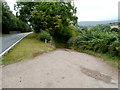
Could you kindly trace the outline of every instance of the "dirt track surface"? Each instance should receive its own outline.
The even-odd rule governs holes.
[[[4,68],[3,66],[3,88],[118,88],[118,74],[117,70],[113,68],[101,60],[93,56],[83,53],[81,53],[69,50],[57,49],[57,50],[47,53],[41,54],[43,55],[38,56],[31,60],[24,61],[17,63],[5,66]]]

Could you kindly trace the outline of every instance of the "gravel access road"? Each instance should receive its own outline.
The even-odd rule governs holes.
[[[27,60],[23,61],[13,64],[5,66],[2,69],[2,84],[3,88],[118,88],[118,73],[117,69],[114,68],[109,65],[102,60],[93,56],[87,54],[74,51],[66,49],[57,49],[57,50],[47,53],[45,53],[34,58],[30,60]]]

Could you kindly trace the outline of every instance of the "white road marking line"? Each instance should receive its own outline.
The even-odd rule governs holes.
[[[30,33],[26,35],[20,39],[8,48],[6,50],[0,54],[0,57],[6,53],[14,46],[23,39],[23,38],[32,33],[31,31]]]

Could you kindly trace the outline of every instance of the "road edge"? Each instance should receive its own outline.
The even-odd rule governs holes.
[[[24,38],[28,35],[32,33],[31,31],[30,33],[29,33],[23,37],[13,44],[3,52],[0,54],[0,57],[4,55],[6,53],[14,46]]]

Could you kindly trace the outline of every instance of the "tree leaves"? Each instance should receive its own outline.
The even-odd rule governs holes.
[[[2,28],[3,32],[1,32],[7,34],[11,31],[19,31],[24,32],[32,30],[31,29],[28,24],[22,21],[17,18],[16,17],[10,10],[8,5],[7,2],[3,2],[2,5],[2,22],[3,28],[2,26],[3,30]]]
[[[21,2],[17,3],[16,9],[17,7],[18,9],[19,15],[18,17],[23,20],[27,22],[30,22],[30,24],[34,29],[35,32],[38,33],[44,30],[44,31],[48,31],[53,37],[64,37],[62,38],[66,40],[65,41],[69,39],[69,37],[73,34],[70,34],[70,32],[73,33],[74,31],[73,32],[68,29],[71,29],[66,27],[70,27],[69,26],[74,24],[74,26],[77,22],[77,18],[78,17],[74,16],[76,12],[75,7],[71,5],[71,3],[67,2],[69,3],[61,2],[28,2],[22,3],[24,2]]]

